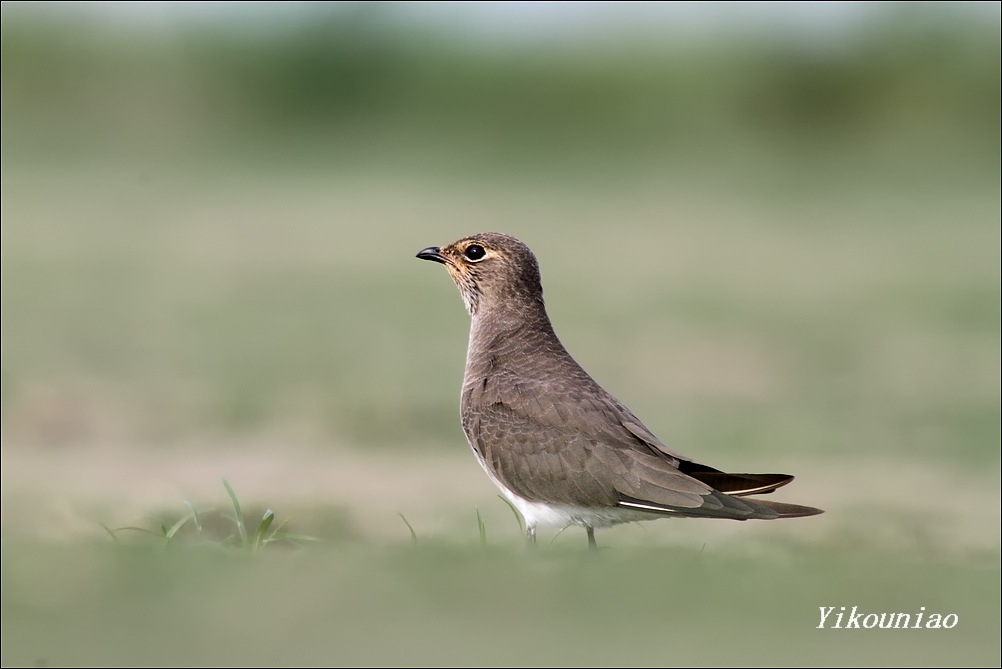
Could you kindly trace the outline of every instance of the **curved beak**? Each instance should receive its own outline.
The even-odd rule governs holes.
[[[442,256],[440,247],[429,247],[419,251],[416,255],[417,258],[438,262],[444,264],[446,263],[444,256]]]

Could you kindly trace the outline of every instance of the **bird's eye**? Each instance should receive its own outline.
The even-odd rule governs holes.
[[[483,259],[486,255],[486,251],[482,246],[474,244],[465,249],[464,254],[467,259],[473,261],[477,261]]]

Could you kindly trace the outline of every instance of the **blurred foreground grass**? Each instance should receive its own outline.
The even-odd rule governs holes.
[[[59,547],[4,538],[2,570],[3,664],[140,665],[264,664],[269,665],[435,665],[567,664],[600,665],[717,665],[992,666],[999,662],[998,559],[951,564],[855,551],[851,554],[790,547],[765,555],[687,550],[586,551],[554,548],[535,552],[435,542],[381,549],[347,546],[248,554],[205,548],[161,552],[96,543]],[[954,629],[888,630],[817,629],[821,606],[855,606],[865,612],[956,613],[960,620]]]

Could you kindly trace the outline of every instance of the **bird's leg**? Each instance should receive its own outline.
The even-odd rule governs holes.
[[[536,529],[534,525],[526,525],[526,536],[527,544],[534,547],[536,544]]]
[[[597,549],[597,543],[595,539],[594,532],[594,528],[591,526],[586,526],[586,529],[588,541],[588,545],[590,549]]]

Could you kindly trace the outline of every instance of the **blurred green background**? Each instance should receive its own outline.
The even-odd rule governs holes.
[[[1000,26],[998,4],[446,4],[4,3],[2,26],[2,354],[0,431],[2,435],[3,663],[560,664],[998,664],[1000,561]],[[413,255],[483,229],[513,233],[537,252],[554,327],[576,359],[670,446],[708,464],[735,471],[789,471],[799,478],[780,498],[826,508],[823,517],[779,523],[658,522],[600,532],[605,551],[590,557],[573,529],[533,555],[523,553],[516,523],[468,451],[457,415],[469,317],[445,272]],[[186,506],[226,507],[219,476],[227,476],[249,509],[273,508],[294,530],[324,539],[297,552],[273,550],[251,557],[184,542],[164,553],[138,539],[116,546],[100,528],[179,518]],[[819,606],[959,613],[957,629],[913,632],[815,630]],[[477,510],[486,521],[487,547],[478,541]]]

